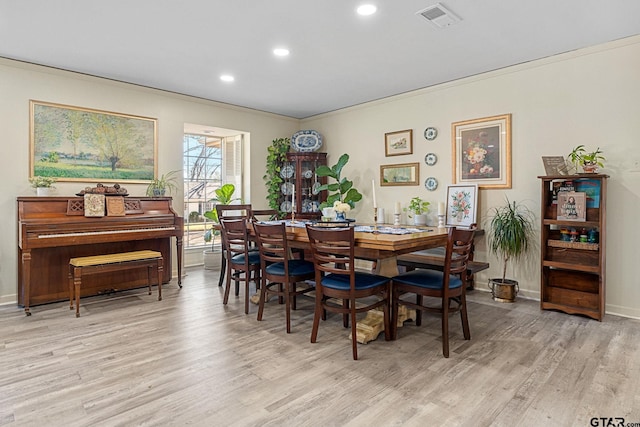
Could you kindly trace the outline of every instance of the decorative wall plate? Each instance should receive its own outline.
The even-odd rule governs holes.
[[[294,167],[292,164],[285,164],[281,169],[280,176],[285,179],[292,178],[295,172]]]
[[[280,206],[280,210],[284,212],[291,212],[292,206],[292,205],[291,201],[285,200],[287,201],[283,201]]]
[[[438,183],[435,177],[428,177],[425,182],[425,188],[430,191],[433,191],[437,189]]]
[[[425,157],[425,163],[430,166],[432,166],[436,164],[437,160],[437,156],[433,153],[428,153]]]
[[[322,137],[317,131],[313,130],[302,130],[293,134],[291,140],[291,146],[295,151],[302,152],[313,152],[317,151],[321,148],[322,144]]]
[[[281,192],[285,195],[292,195],[294,190],[294,184],[290,182],[286,182],[281,185]]]
[[[436,139],[438,133],[436,128],[432,127],[429,127],[425,129],[424,133],[424,137],[428,140],[430,141]]]

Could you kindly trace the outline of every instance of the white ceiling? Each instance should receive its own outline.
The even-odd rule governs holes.
[[[640,0],[443,0],[442,4],[463,19],[459,24],[440,30],[415,13],[437,2],[430,0],[120,0],[99,1],[77,0],[0,0],[0,56],[64,69],[299,118],[310,116],[488,71],[630,36],[640,34]],[[366,2],[377,5],[378,11],[374,16],[362,17],[355,13],[356,6]],[[276,58],[271,51],[277,46],[285,46],[292,52],[288,58]],[[224,83],[218,78],[223,72],[235,75],[234,83]]]

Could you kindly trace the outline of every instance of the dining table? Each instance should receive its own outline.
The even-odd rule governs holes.
[[[446,246],[448,235],[448,229],[443,227],[415,226],[406,226],[355,224],[354,229],[355,249],[354,247],[355,258],[373,262],[373,272],[382,276],[391,277],[399,274],[397,256],[417,251]],[[379,334],[384,331],[384,326],[382,312],[373,310],[368,312],[366,317],[357,323],[357,340],[362,344],[376,339]],[[285,220],[288,245],[292,248],[310,250],[310,245],[305,226],[306,222]],[[415,311],[407,309],[402,305],[403,311],[399,314],[398,327],[407,319],[415,319]],[[315,225],[330,227],[332,225],[319,223]]]

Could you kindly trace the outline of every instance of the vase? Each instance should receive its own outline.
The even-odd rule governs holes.
[[[42,197],[50,196],[52,192],[52,189],[49,187],[37,187],[36,190],[36,195]]]
[[[346,213],[344,212],[336,212],[336,221],[345,221],[346,219]]]
[[[415,215],[414,216],[414,225],[426,225],[427,223],[427,215],[425,214],[417,214]]]

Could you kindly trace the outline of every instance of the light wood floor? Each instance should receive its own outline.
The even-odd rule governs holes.
[[[473,291],[469,296],[472,341],[463,341],[458,317],[452,317],[451,358],[442,358],[439,321],[427,314],[421,328],[406,323],[396,342],[385,342],[383,337],[359,348],[360,361],[352,361],[348,331],[336,315],[321,324],[317,344],[309,343],[312,314],[310,301],[302,298],[292,321],[292,334],[285,334],[283,306],[269,302],[262,322],[255,321],[257,307],[252,304],[249,316],[243,313],[243,300],[232,296],[227,307],[222,306],[222,289],[217,286],[218,272],[189,268],[181,291],[174,282],[163,287],[163,302],[142,290],[111,297],[83,298],[80,319],[63,302],[33,307],[29,318],[17,306],[0,306],[0,426],[135,426],[139,425],[254,426],[447,426],[589,426],[591,417],[624,417],[626,422],[640,422],[640,322],[608,315],[602,323],[577,316],[539,310],[538,302],[519,299],[515,304],[494,303],[486,292]]]

